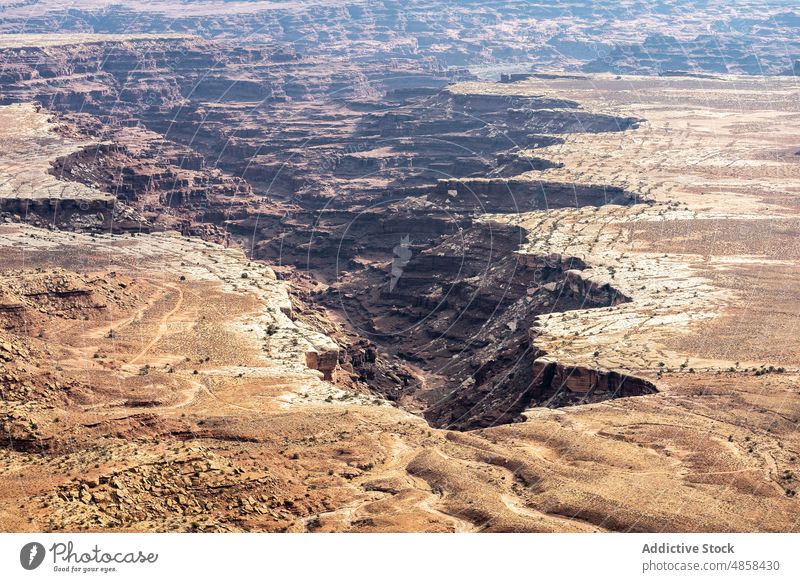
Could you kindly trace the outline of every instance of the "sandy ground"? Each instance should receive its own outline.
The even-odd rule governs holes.
[[[757,80],[665,80],[600,77],[587,81],[559,80],[461,87],[462,91],[553,92],[605,111],[647,118],[639,129],[619,134],[575,134],[563,144],[535,153],[566,163],[564,168],[544,171],[543,178],[618,184],[642,196],[642,205],[529,213],[513,217],[532,232],[523,253],[580,256],[590,265],[581,278],[620,287],[633,301],[612,307],[541,316],[536,329],[537,344],[561,362],[635,372],[657,383],[660,393],[556,410],[530,409],[527,422],[464,433],[430,429],[422,419],[379,400],[345,393],[308,366],[309,354],[335,349],[330,340],[294,321],[284,286],[267,267],[249,262],[240,252],[167,234],[130,237],[85,236],[10,225],[0,227],[0,268],[4,277],[3,386],[0,421],[6,444],[0,451],[0,530],[20,530],[445,531],[797,531],[798,399],[797,268],[798,102],[794,80],[779,80],[766,92]],[[41,278],[53,268],[57,280]]]

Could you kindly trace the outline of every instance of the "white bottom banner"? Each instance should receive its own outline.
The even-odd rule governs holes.
[[[800,534],[338,534],[0,534],[0,580],[180,580],[235,579],[366,581],[407,577],[417,580],[549,580],[668,580],[800,580]]]

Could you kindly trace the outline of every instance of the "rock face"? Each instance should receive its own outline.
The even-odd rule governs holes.
[[[636,201],[636,196],[616,187],[600,185],[587,185],[560,183],[532,180],[488,179],[462,179],[460,180],[440,180],[429,199],[448,208],[461,208],[478,212],[516,213],[567,207],[598,206],[609,204],[629,205]]]
[[[655,394],[657,390],[654,384],[646,380],[612,371],[560,365],[545,358],[537,358],[534,362],[533,371],[534,377],[542,378],[536,390],[536,400],[551,406],[562,406],[571,404],[596,402],[610,398]]]
[[[672,37],[686,41],[718,26],[731,69],[752,71],[743,39],[761,34],[713,2],[695,6],[693,19],[656,19],[632,6],[622,27],[615,9],[578,4],[569,16],[545,6],[495,3],[487,22],[484,3],[455,3],[435,17],[421,3],[235,3],[210,16],[208,2],[171,6],[159,0],[97,13],[84,4],[70,11],[42,0],[6,7],[0,30],[51,29],[58,18],[75,34],[0,36],[0,137],[5,151],[0,166],[0,530],[326,531],[691,531],[708,528],[748,531],[796,528],[798,341],[794,332],[800,299],[785,282],[797,279],[797,173],[796,88],[793,78],[710,77],[721,66],[702,42],[679,55]],[[775,17],[785,24],[762,37],[793,51],[792,19],[764,3],[748,12],[755,27]],[[546,65],[663,73],[648,77],[536,73],[527,68]],[[768,71],[786,71],[792,60],[771,48],[757,54]],[[163,33],[163,21],[202,36]],[[480,80],[503,70],[505,83]]]
[[[290,59],[294,51],[320,58],[346,58],[368,62],[411,58],[420,63],[458,65],[503,63],[507,82],[522,80],[533,70],[661,74],[683,73],[710,74],[740,72],[757,75],[785,71],[797,49],[798,16],[779,0],[730,3],[697,1],[663,1],[654,6],[642,4],[618,5],[573,1],[565,5],[526,5],[514,2],[468,3],[383,0],[338,5],[301,1],[282,6],[267,2],[228,3],[223,12],[209,2],[187,8],[165,0],[142,3],[131,0],[119,0],[113,12],[91,3],[65,8],[55,0],[15,3],[5,9],[1,32],[50,34],[55,28],[74,33],[163,33],[167,30],[196,31],[206,36],[257,39],[265,36],[288,48],[276,50],[275,60]],[[308,86],[301,78],[288,94],[304,90]],[[7,74],[11,78],[20,74],[12,68]]]
[[[115,214],[131,216],[127,209],[116,207],[114,197],[77,183],[59,181],[49,173],[49,163],[59,156],[69,155],[92,142],[86,138],[76,138],[56,133],[57,127],[48,113],[29,103],[0,107],[0,137],[4,146],[4,155],[0,165],[0,213],[7,217],[26,217],[52,224],[84,223],[101,228],[108,228]]]
[[[572,294],[582,298],[584,304],[598,306],[611,306],[632,300],[607,282],[599,283],[585,278],[580,270],[572,269],[565,271],[563,286]]]
[[[41,314],[76,319],[82,318],[90,313],[105,310],[109,299],[122,301],[122,297],[118,297],[117,293],[125,293],[104,281],[100,281],[78,276],[65,270],[57,269],[50,272],[38,271],[18,271],[4,274],[4,287],[0,296],[0,325],[5,328],[23,332],[26,326],[36,323]]]
[[[554,146],[572,131],[619,132],[636,128],[641,119],[583,110],[577,101],[543,95],[505,97],[444,85],[465,73],[457,70],[430,70],[409,59],[391,64],[414,73],[403,79],[389,76],[385,64],[368,72],[370,92],[343,83],[355,69],[346,64],[334,69],[263,43],[244,48],[187,36],[65,37],[55,46],[4,49],[22,78],[8,81],[5,100],[36,99],[61,113],[61,134],[91,135],[95,143],[52,160],[50,174],[69,184],[77,183],[114,196],[119,204],[136,209],[144,231],[172,229],[225,244],[243,244],[258,259],[302,269],[330,288],[304,297],[301,305],[317,301],[347,322],[343,329],[334,329],[314,312],[301,307],[297,315],[338,338],[342,351],[305,351],[306,363],[329,379],[375,391],[414,409],[446,408],[450,391],[493,389],[534,355],[526,334],[538,314],[551,310],[610,305],[628,299],[611,286],[586,283],[568,267],[586,268],[579,262],[526,267],[528,259],[515,253],[528,232],[483,220],[491,214],[511,215],[545,209],[636,203],[637,195],[611,185],[553,182],[537,175],[559,164],[520,154],[520,149]],[[484,426],[498,412],[491,406],[458,427]],[[300,67],[306,72],[301,92],[290,73]],[[309,136],[312,121],[335,129]],[[519,382],[531,374],[521,373],[509,390],[528,391]],[[87,75],[96,91],[86,106]],[[217,63],[209,70],[198,67],[202,60]]]
[[[565,366],[543,355],[534,359],[535,349],[529,344],[515,355],[515,365],[511,371],[505,370],[501,382],[492,385],[477,382],[466,382],[428,409],[424,416],[436,426],[453,430],[467,430],[482,427],[489,427],[526,420],[525,412],[540,407],[554,408],[595,403],[611,399],[656,394],[658,390],[654,384],[644,379],[612,371],[576,366]],[[476,380],[484,380],[481,374],[475,376]]]

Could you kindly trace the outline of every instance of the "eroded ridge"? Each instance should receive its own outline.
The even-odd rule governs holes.
[[[351,59],[335,62],[260,41],[240,48],[223,39],[135,34],[129,37],[17,38],[2,46],[4,116],[17,115],[32,127],[3,127],[16,165],[27,164],[37,184],[62,186],[76,202],[68,213],[3,211],[2,244],[0,525],[13,530],[438,531],[751,531],[796,529],[798,295],[786,281],[797,279],[798,116],[795,79],[691,76],[524,75],[489,84],[469,70],[424,64],[414,54],[372,67]],[[79,203],[83,193],[114,205],[113,224],[126,224],[117,210],[130,208],[128,228],[118,228]]]

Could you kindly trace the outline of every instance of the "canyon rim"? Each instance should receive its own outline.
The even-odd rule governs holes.
[[[779,0],[630,2],[621,4],[362,0],[197,2],[114,0],[0,2],[0,528],[8,532],[797,532],[800,389],[800,213],[800,12]]]

